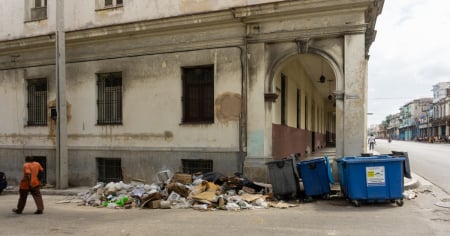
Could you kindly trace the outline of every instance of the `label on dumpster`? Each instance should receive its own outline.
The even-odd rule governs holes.
[[[366,167],[366,176],[367,186],[385,186],[385,170],[384,166],[373,166],[371,167]]]

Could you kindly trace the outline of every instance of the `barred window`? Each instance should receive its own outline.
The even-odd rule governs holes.
[[[47,19],[47,0],[35,0],[31,3],[30,14],[30,20],[33,21],[38,20]]]
[[[208,66],[203,66],[187,68],[182,68],[183,92],[183,114],[182,123],[214,123],[214,65],[206,65]]]
[[[27,103],[28,119],[27,124],[30,126],[42,126],[47,125],[47,78],[42,78],[40,79],[33,79],[27,80],[27,85],[28,97]]]
[[[121,159],[119,158],[97,158],[96,160],[97,164],[98,176],[98,181],[101,182],[107,183],[112,182],[117,182],[123,180],[122,175]]]
[[[97,74],[98,100],[97,98],[98,116],[97,124],[101,125],[116,124],[122,124],[122,72],[115,72],[113,73],[107,73]]]
[[[47,0],[35,0],[34,3],[35,3],[34,5],[36,8],[41,7],[46,7],[47,5]]]
[[[100,1],[98,4],[99,7],[97,8],[107,8],[118,7],[123,6],[123,0],[105,0],[101,1],[101,0]]]

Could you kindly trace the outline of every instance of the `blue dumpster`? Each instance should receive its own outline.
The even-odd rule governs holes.
[[[390,200],[392,202],[396,202],[398,206],[403,206],[403,166],[404,158],[401,157],[395,158],[385,155],[379,155],[381,156],[363,157],[346,157],[339,160],[338,165],[340,173],[340,183],[342,191],[346,197],[352,201],[357,206],[359,206],[361,201],[378,202]]]
[[[272,185],[272,191],[275,197],[279,199],[288,198],[294,198],[297,194],[299,187],[299,183],[294,171],[294,160],[290,159],[285,159],[281,160],[276,160],[265,163],[268,166],[270,181]]]
[[[330,184],[328,174],[328,167],[324,158],[312,159],[314,160],[303,161],[297,164],[297,169],[301,176],[303,183],[305,195],[308,197],[317,196],[327,196],[330,192]]]

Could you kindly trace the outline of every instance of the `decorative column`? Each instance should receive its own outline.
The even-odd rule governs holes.
[[[248,72],[247,111],[247,156],[244,165],[244,174],[249,178],[255,181],[267,181],[268,175],[265,163],[273,158],[271,155],[272,151],[271,144],[272,140],[271,113],[270,115],[271,102],[265,102],[265,83],[267,71],[266,52],[265,43],[258,43],[248,45],[248,56],[247,54],[248,63],[247,74]]]

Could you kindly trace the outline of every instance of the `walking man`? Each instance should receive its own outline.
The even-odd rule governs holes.
[[[37,209],[34,214],[42,214],[44,209],[42,197],[40,190],[40,181],[38,177],[39,172],[43,172],[44,170],[42,166],[37,162],[35,162],[31,156],[26,156],[25,160],[25,164],[23,166],[23,178],[20,183],[19,195],[19,199],[17,204],[17,208],[14,208],[12,211],[18,214],[21,214],[25,206],[27,199],[28,193],[30,192],[35,202]]]
[[[370,150],[374,150],[374,146],[376,142],[375,138],[372,133],[368,139],[369,149]]]

